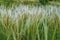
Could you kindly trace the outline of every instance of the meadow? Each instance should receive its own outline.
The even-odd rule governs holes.
[[[32,6],[28,5],[24,5],[20,4],[21,5],[13,5],[10,7],[8,7],[4,5],[0,5],[0,40],[60,40],[60,6],[51,5],[47,5],[43,6],[44,5],[39,6],[35,6],[31,5]]]

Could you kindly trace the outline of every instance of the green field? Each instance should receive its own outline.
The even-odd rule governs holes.
[[[54,3],[56,2],[50,2],[50,3],[46,5],[42,5],[38,6],[38,2],[37,4],[32,2],[31,3],[27,2],[29,3],[26,3],[22,2],[24,3],[14,2],[9,2],[11,3],[7,2],[1,2],[0,9],[0,40],[60,40],[60,6],[59,2]]]

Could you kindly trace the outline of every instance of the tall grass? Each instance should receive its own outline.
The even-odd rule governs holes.
[[[7,9],[6,7],[1,5],[0,8],[0,40],[60,40],[60,35],[59,37],[60,33],[59,34],[60,30],[60,15],[59,17],[60,13],[60,7],[54,6],[50,6],[52,5],[46,6],[45,7],[43,6],[38,7],[40,8],[36,7],[27,5],[23,5],[19,6],[21,5],[13,7],[12,5],[12,7]]]

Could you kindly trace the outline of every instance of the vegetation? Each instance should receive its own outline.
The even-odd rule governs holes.
[[[57,9],[52,10],[52,12],[50,12],[51,10],[49,10],[48,7],[47,10],[49,10],[49,12],[48,11],[42,11],[42,13],[34,14],[32,13],[32,14],[28,14],[28,13],[25,14],[25,13],[24,14],[23,13],[18,15],[16,19],[15,16],[14,16],[15,14],[13,13],[13,11],[12,11],[11,16],[8,15],[10,13],[7,11],[7,13],[6,14],[2,15],[2,13],[0,13],[0,40],[60,40],[60,18],[59,18],[60,16],[59,16],[60,14],[59,14],[59,11],[57,11],[57,14],[56,11],[53,11]],[[43,10],[45,10],[46,7],[45,8],[44,7],[41,7],[44,8]],[[18,9],[19,12],[20,12]],[[51,13],[49,14],[49,13]],[[15,10],[15,9],[14,9]],[[24,11],[23,12],[24,12]],[[18,13],[18,12],[17,12]],[[22,15],[23,14],[23,15]]]
[[[25,3],[23,4],[35,3],[43,4],[44,5],[49,3],[49,1],[52,1],[57,2],[55,1],[59,2],[60,2],[60,0],[31,0],[33,1],[27,0],[18,0],[20,1],[16,0],[0,0],[0,4],[7,4],[8,5],[14,3]]]
[[[31,5],[26,5],[27,8],[25,8],[25,10],[23,10],[24,8],[23,6],[25,6],[25,4],[28,4],[29,3],[28,1],[24,2],[23,3],[19,1],[19,2],[16,0],[15,2],[14,0],[0,0],[0,3],[1,5],[0,5],[0,40],[60,40],[60,9],[59,8],[60,8],[60,6],[57,7],[56,5],[57,3],[55,4],[55,3],[53,3],[55,5],[51,7],[51,5],[48,5],[48,6],[42,6],[45,5],[49,3],[49,1],[54,2],[55,1],[56,2],[57,0],[39,0],[39,2],[34,2],[34,3],[32,2],[30,3]],[[36,6],[36,7],[34,6],[33,8],[31,3],[35,4],[35,3],[38,3],[40,5],[41,3],[42,5],[38,7]],[[27,8],[32,11],[28,11]],[[20,3],[22,3],[20,6]],[[36,12],[36,9],[37,9],[37,12]],[[27,11],[25,12],[26,9]],[[24,4],[24,5],[22,5],[22,4]],[[34,12],[33,10],[35,10]],[[10,7],[7,7],[10,6]],[[18,5],[16,6],[16,5]],[[17,7],[19,7],[17,8]],[[40,9],[42,9],[40,10]],[[59,9],[57,10],[57,9]],[[18,10],[16,11],[16,10]],[[59,1],[59,0],[58,1]],[[22,6],[22,7],[21,6]],[[28,7],[27,6],[28,6]],[[21,8],[20,7],[21,7]],[[37,7],[37,8],[36,8]],[[22,9],[21,8],[22,8]],[[33,9],[34,8],[34,9]],[[36,8],[36,9],[35,9]],[[21,10],[20,9],[21,9]],[[32,12],[33,11],[33,12]],[[30,13],[30,14],[29,14]]]

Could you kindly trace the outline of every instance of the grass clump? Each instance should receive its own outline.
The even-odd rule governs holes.
[[[28,7],[29,9],[32,10],[31,12],[32,14],[27,13],[29,12],[29,10],[26,13],[25,10],[23,9],[24,11],[18,10],[18,11],[11,11],[11,14],[9,15],[9,12],[8,11],[9,9],[6,9],[6,14],[4,14],[4,16],[2,15],[2,12],[0,14],[1,14],[0,16],[0,38],[1,40],[60,40],[60,36],[57,35],[60,35],[58,32],[60,32],[60,19],[59,19],[59,15],[60,15],[59,13],[59,11],[57,11],[56,7],[50,7],[51,6],[47,7],[46,5],[45,7],[42,6],[41,8],[37,11],[36,14],[35,11],[34,12],[32,12],[33,11],[33,8],[30,8]],[[13,8],[13,10],[17,10],[17,9],[20,9],[15,7],[15,8]],[[19,7],[21,7],[20,5]],[[20,12],[22,13],[20,14]],[[42,9],[40,10],[40,9]],[[41,11],[41,10],[43,10]],[[41,12],[39,13],[39,12]],[[17,13],[19,13],[17,14]],[[27,7],[27,6],[26,7]],[[49,7],[50,7],[50,8]],[[16,9],[15,8],[16,8]],[[20,8],[21,9],[21,8]],[[27,8],[26,8],[27,9]],[[47,9],[46,9],[47,8]],[[2,9],[1,9],[2,10]],[[52,11],[51,11],[52,10]],[[38,11],[39,11],[39,12]],[[4,12],[5,13],[5,12]],[[17,12],[17,13],[16,12]],[[16,13],[16,14],[15,14]],[[35,14],[34,13],[35,13]],[[58,14],[59,14],[59,15]],[[58,38],[59,37],[59,38]]]

